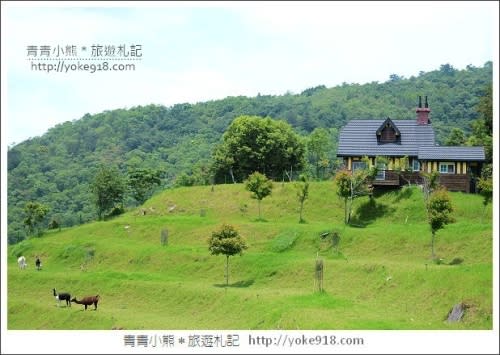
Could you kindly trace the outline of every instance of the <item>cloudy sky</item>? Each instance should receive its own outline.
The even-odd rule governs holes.
[[[219,3],[177,3],[173,2],[141,4],[116,2],[108,3],[2,3],[2,141],[10,145],[44,133],[56,124],[81,118],[84,114],[153,103],[169,106],[177,103],[205,101],[240,95],[299,93],[307,88],[319,85],[330,87],[344,83],[385,82],[391,74],[408,76],[437,69],[446,62],[461,70],[470,64],[481,67],[486,62],[498,58],[498,2],[361,2]],[[49,72],[33,68],[33,64],[58,64],[56,60],[41,59],[40,46],[50,46],[50,59],[65,59],[67,64],[135,64],[135,70],[117,71],[87,71]],[[140,46],[141,60],[110,61],[109,57],[93,58],[91,48],[96,45],[105,47]],[[64,53],[66,46],[76,46],[76,56],[71,57]],[[28,46],[37,46],[37,57],[28,54]]]

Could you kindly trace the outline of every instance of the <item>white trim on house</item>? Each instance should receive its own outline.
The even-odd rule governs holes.
[[[420,171],[421,167],[420,161],[418,159],[414,158],[412,162],[412,170],[413,172],[417,172]]]
[[[367,168],[366,162],[362,161],[353,161],[352,164],[352,171],[355,172],[356,170],[365,169]]]
[[[456,172],[455,162],[439,162],[439,173],[442,174],[455,174]]]

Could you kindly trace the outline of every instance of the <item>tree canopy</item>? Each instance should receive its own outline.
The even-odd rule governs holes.
[[[329,153],[332,149],[333,140],[331,134],[324,128],[315,128],[311,134],[307,138],[306,143],[307,151],[307,155],[309,162],[314,168],[314,173],[316,178],[323,178],[325,174],[325,170],[330,164]]]
[[[99,219],[102,219],[106,212],[108,212],[118,204],[122,205],[125,191],[125,184],[121,175],[117,169],[113,167],[109,168],[104,166],[101,166],[91,186],[91,190],[94,194],[95,202],[98,212]]]
[[[482,96],[479,99],[479,101],[475,107],[476,110],[479,115],[471,124],[472,132],[467,141],[467,145],[478,146],[485,146],[485,156],[487,164],[491,164],[493,157],[493,114],[492,91],[492,86],[488,85],[485,89]]]
[[[49,211],[49,207],[43,204],[33,201],[29,201],[26,205],[24,209],[25,215],[24,224],[27,228],[30,235],[35,233],[35,230],[40,235],[43,229],[42,225],[40,224],[44,221],[45,217]]]
[[[455,127],[452,130],[449,137],[448,138],[445,143],[445,145],[450,146],[460,146],[465,144],[466,140],[465,134],[463,130]]]
[[[132,170],[128,174],[128,179],[127,183],[131,192],[133,197],[139,205],[145,202],[152,192],[155,187],[161,184],[161,171],[157,171],[150,169],[143,169],[137,168]]]
[[[212,232],[211,236],[208,241],[209,246],[209,250],[212,255],[219,255],[221,254],[226,256],[226,285],[228,285],[229,277],[228,262],[229,264],[229,257],[237,254],[242,255],[243,251],[248,248],[244,239],[243,239],[232,225],[224,224],[216,231]]]
[[[289,124],[284,121],[271,119],[270,117],[264,118],[257,116],[240,116],[233,121],[224,134],[221,143],[214,151],[214,169],[216,181],[223,182],[223,176],[232,175],[235,181],[243,181],[253,172],[257,171],[273,179],[281,177],[285,172],[301,170],[304,164],[304,144],[298,135]]]

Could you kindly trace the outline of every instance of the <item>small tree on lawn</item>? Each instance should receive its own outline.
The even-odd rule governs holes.
[[[483,168],[481,176],[478,181],[478,185],[479,191],[483,198],[483,216],[485,211],[488,204],[491,203],[493,196],[493,186],[492,171],[492,167],[490,163]]]
[[[353,201],[358,197],[370,194],[371,193],[371,189],[368,184],[368,180],[373,178],[377,173],[377,168],[373,167],[372,169],[359,169],[352,173],[346,170],[342,170],[337,173],[335,177],[335,182],[337,189],[337,195],[344,200],[344,204],[345,216],[344,220],[345,224],[349,224],[352,212]]]
[[[453,222],[453,218],[449,215],[453,210],[451,200],[447,191],[445,188],[440,188],[435,190],[430,194],[427,206],[428,219],[431,229],[432,235],[431,246],[432,258],[435,259],[434,245],[435,237],[436,232],[441,229],[447,224]]]
[[[261,219],[261,210],[260,203],[261,205],[261,200],[271,194],[273,186],[272,181],[262,174],[258,172],[253,172],[255,173],[251,174],[245,182],[245,188],[252,193],[251,197],[258,200],[259,219]]]
[[[212,234],[208,241],[209,245],[209,250],[212,255],[217,255],[222,254],[226,256],[226,286],[228,285],[229,275],[229,270],[228,265],[229,261],[229,257],[238,254],[242,256],[243,250],[247,249],[245,241],[234,228],[233,226],[227,224],[223,224],[219,230],[212,232]]]
[[[303,223],[305,222],[303,218],[303,210],[304,202],[307,200],[309,191],[309,183],[306,175],[300,175],[299,180],[299,181],[295,183],[295,185],[297,192],[297,197],[300,204],[300,212],[299,223]]]
[[[351,194],[350,187],[351,186],[350,181],[351,177],[350,173],[346,170],[340,170],[335,176],[335,184],[337,188],[336,194],[344,201],[344,223],[348,225],[348,213],[347,206],[348,200]]]
[[[423,185],[423,190],[425,202],[427,203],[432,192],[437,189],[440,185],[439,184],[439,172],[435,171],[434,171],[430,173],[421,173],[423,180],[424,184]]]

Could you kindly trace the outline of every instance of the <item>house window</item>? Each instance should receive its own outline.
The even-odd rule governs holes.
[[[412,165],[412,170],[415,172],[420,171],[421,166],[419,161],[416,159],[414,159]]]
[[[381,163],[377,164],[377,174],[375,177],[376,180],[385,180],[386,164],[384,163]]]
[[[439,172],[443,174],[454,174],[455,172],[455,165],[454,163],[446,162],[441,162],[443,163],[439,163]]]
[[[353,161],[352,164],[352,171],[355,172],[357,170],[361,170],[366,169],[366,163],[363,161]]]

